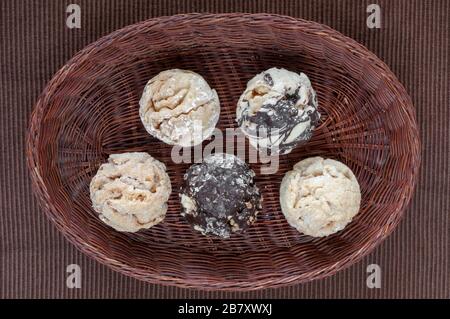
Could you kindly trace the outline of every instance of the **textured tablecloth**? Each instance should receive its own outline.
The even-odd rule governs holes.
[[[225,1],[144,1],[32,0],[28,1],[0,0],[0,101],[1,177],[0,188],[0,298],[202,298],[320,298],[450,298],[449,251],[450,178],[449,167],[450,118],[449,105],[449,38],[450,0],[411,1],[368,0],[364,1],[249,1],[243,0]],[[119,274],[81,254],[66,240],[46,218],[32,192],[25,157],[25,139],[30,113],[38,96],[54,73],[76,52],[100,37],[126,25],[154,17],[189,12],[262,12],[283,14],[316,21],[332,27],[366,46],[388,64],[410,94],[416,108],[423,148],[422,167],[415,194],[402,222],[392,235],[366,257],[351,267],[329,278],[300,285],[245,293],[208,292],[147,284]],[[66,285],[66,266],[77,263],[82,269],[81,289],[69,289]],[[72,2],[81,7],[81,29],[69,29],[66,25],[66,8]],[[369,289],[366,284],[368,264],[378,264],[381,268],[381,288]],[[381,9],[381,29],[367,28],[367,5],[377,3]]]

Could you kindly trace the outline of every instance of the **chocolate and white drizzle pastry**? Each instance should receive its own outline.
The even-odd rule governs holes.
[[[239,158],[229,154],[220,153],[209,155],[202,163],[192,165],[184,175],[184,182],[181,188],[180,193],[182,208],[182,214],[193,228],[205,235],[212,235],[228,239],[232,233],[243,231],[255,222],[257,215],[261,209],[261,195],[253,180],[255,173]]]
[[[249,139],[250,144],[256,148],[266,150],[268,154],[287,154],[298,145],[309,140],[320,118],[320,114],[317,109],[318,105],[316,94],[308,77],[302,73],[298,74],[284,69],[272,68],[257,75],[248,82],[246,89],[239,99],[236,113],[238,125]]]

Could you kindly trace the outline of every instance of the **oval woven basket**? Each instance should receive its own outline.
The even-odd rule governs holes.
[[[360,44],[321,24],[282,16],[263,14],[188,14],[149,20],[120,29],[88,46],[71,59],[52,79],[37,102],[30,124],[27,142],[27,156],[34,188],[48,216],[62,233],[84,253],[120,272],[148,282],[207,289],[248,290],[279,286],[307,281],[328,276],[350,265],[368,253],[394,229],[412,195],[420,163],[420,145],[414,109],[410,98],[403,87],[385,64]],[[202,75],[219,94],[222,110],[218,127],[223,130],[237,125],[234,120],[236,103],[248,80],[256,74],[273,66],[306,73],[310,78],[318,95],[321,122],[310,142],[281,157],[278,172],[272,175],[260,175],[260,164],[250,164],[257,174],[256,181],[264,196],[264,207],[256,222],[246,233],[235,235],[226,240],[204,237],[190,227],[181,216],[177,190],[188,164],[174,164],[171,159],[171,147],[149,136],[139,120],[138,102],[146,81],[164,69],[178,68],[192,70]],[[166,164],[173,188],[166,220],[151,229],[132,234],[117,232],[100,221],[91,207],[89,195],[89,183],[99,167],[111,153],[145,151]],[[362,207],[356,218],[342,231],[326,238],[314,238],[300,234],[287,224],[279,206],[279,187],[282,177],[298,160],[317,155],[338,159],[348,165],[358,178],[362,192]]]

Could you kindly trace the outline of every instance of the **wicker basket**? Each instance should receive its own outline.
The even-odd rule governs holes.
[[[34,188],[48,216],[62,233],[84,253],[120,272],[148,282],[207,289],[248,290],[279,286],[307,281],[328,276],[354,263],[368,253],[390,233],[398,223],[413,191],[420,163],[420,144],[413,106],[405,90],[385,64],[360,44],[321,24],[282,16],[263,14],[190,14],[153,19],[129,26],[104,37],[84,49],[68,62],[52,79],[37,102],[31,121],[27,143],[27,156]],[[280,170],[274,175],[258,175],[256,181],[264,195],[264,208],[257,221],[246,233],[233,236],[227,240],[205,237],[192,230],[179,214],[180,208],[177,192],[182,176],[190,164],[174,164],[171,159],[171,147],[149,136],[140,122],[138,111],[138,102],[146,81],[162,70],[176,68],[193,70],[203,75],[220,96],[222,110],[219,125],[221,129],[237,126],[234,121],[236,103],[248,80],[258,72],[274,66],[307,73],[317,91],[322,117],[320,126],[309,143],[280,158]],[[166,220],[152,229],[132,234],[117,232],[102,223],[91,207],[88,185],[99,166],[111,153],[144,150],[167,165],[173,188]],[[362,191],[362,209],[347,229],[328,237],[319,239],[302,235],[288,225],[279,207],[279,186],[283,175],[299,160],[314,155],[335,158],[347,164],[358,178]],[[261,164],[251,164],[258,174]]]

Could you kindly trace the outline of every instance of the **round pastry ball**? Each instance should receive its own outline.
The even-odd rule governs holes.
[[[208,156],[199,164],[192,165],[184,175],[184,183],[181,188],[180,194],[182,209],[182,214],[194,229],[205,235],[213,235],[227,239],[233,233],[243,231],[255,222],[257,215],[262,208],[261,203],[262,199],[259,191],[253,180],[255,174],[242,160],[235,156],[228,154],[219,153]]]
[[[282,211],[290,225],[302,233],[315,237],[327,236],[343,229],[359,211],[361,199],[360,187],[356,178],[351,170],[344,164],[336,160],[313,157],[298,162],[290,172],[286,173],[282,181],[280,189],[280,200]]]
[[[147,229],[161,222],[165,217],[169,196],[171,192],[171,183],[164,164],[143,152],[126,153],[110,155],[107,163],[102,164],[90,184],[90,194],[94,210],[98,213],[101,220],[108,225],[119,231],[130,232],[135,232],[141,229]]]
[[[308,77],[302,73],[298,74],[284,69],[272,68],[257,75],[248,82],[246,89],[239,99],[236,113],[238,125],[249,139],[250,144],[256,148],[265,150],[269,154],[287,154],[296,146],[309,140],[321,116],[317,110],[318,104],[316,94]]]
[[[148,81],[144,89],[140,102],[140,117],[146,130],[153,136],[166,143],[172,145],[178,145],[184,147],[194,146],[201,143],[205,139],[209,138],[212,134],[220,115],[220,105],[218,95],[199,74],[189,71],[177,69],[172,69],[160,73]]]

